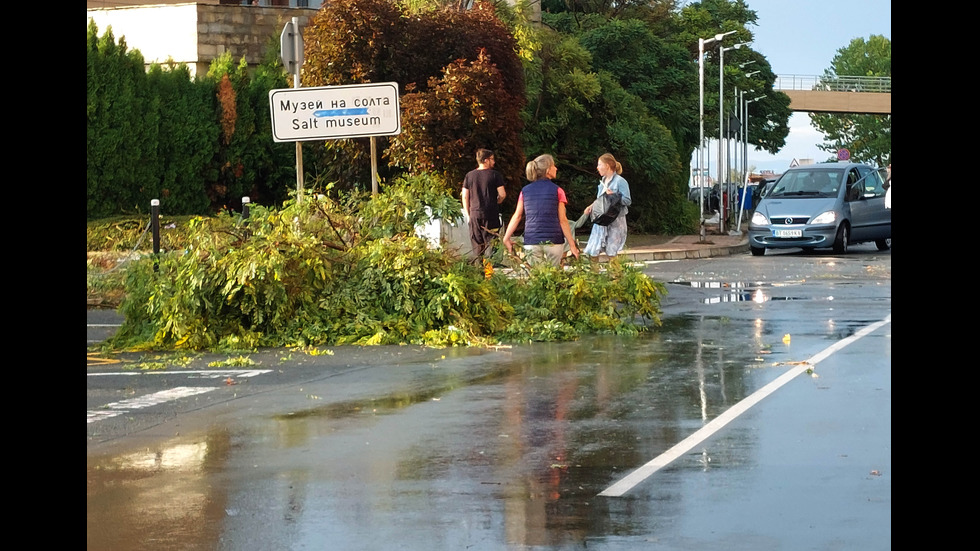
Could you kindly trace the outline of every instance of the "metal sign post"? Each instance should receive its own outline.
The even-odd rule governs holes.
[[[302,36],[299,30],[299,24],[298,17],[293,17],[290,22],[286,23],[281,35],[281,52],[283,62],[288,72],[294,75],[293,81],[294,89],[300,88],[300,68],[303,62],[303,45]],[[303,193],[303,170],[301,141],[295,141],[296,155],[297,197],[297,204],[302,203]]]
[[[371,135],[370,140],[371,168],[372,194],[372,197],[376,197],[378,193],[377,165],[376,158],[376,137]]]

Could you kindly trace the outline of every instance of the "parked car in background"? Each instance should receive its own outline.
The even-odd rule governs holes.
[[[700,203],[700,195],[702,192],[702,188],[696,187],[689,187],[688,200],[696,203]],[[706,201],[712,189],[706,185],[703,189],[703,193]]]
[[[755,199],[755,204],[758,205],[760,199],[768,193],[773,187],[778,178],[768,178],[759,183],[756,194]]]
[[[762,256],[768,248],[801,248],[805,250],[820,248],[832,248],[835,253],[842,254],[847,252],[849,245],[866,242],[874,242],[879,250],[886,250],[890,247],[891,231],[891,211],[884,206],[885,191],[879,170],[865,164],[839,162],[806,165],[790,168],[763,194],[749,222],[748,230],[750,250],[753,255]]]
[[[703,189],[704,211],[707,213],[716,212],[719,207],[719,192],[720,187],[717,183],[710,187],[705,186]],[[690,187],[689,191],[688,200],[700,205],[702,189],[697,187]]]

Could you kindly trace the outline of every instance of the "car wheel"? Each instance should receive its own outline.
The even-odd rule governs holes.
[[[846,223],[842,223],[839,228],[833,246],[833,252],[836,254],[846,254],[848,249],[849,233],[848,227]]]
[[[765,252],[765,248],[754,247],[750,247],[751,254],[754,256],[763,256]]]
[[[881,239],[875,241],[876,246],[878,251],[884,251],[890,249],[890,239]]]

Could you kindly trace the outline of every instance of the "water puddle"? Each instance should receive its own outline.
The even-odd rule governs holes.
[[[815,297],[783,296],[773,294],[774,285],[769,283],[722,282],[718,281],[692,281],[688,282],[669,282],[668,285],[678,285],[693,288],[691,289],[717,290],[718,294],[699,299],[702,304],[712,304],[742,302],[764,303],[770,301],[819,300]]]

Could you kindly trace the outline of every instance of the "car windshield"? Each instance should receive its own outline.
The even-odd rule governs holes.
[[[768,193],[766,197],[836,197],[841,184],[843,169],[820,169],[808,170],[802,169],[787,172],[778,180],[772,190]]]

